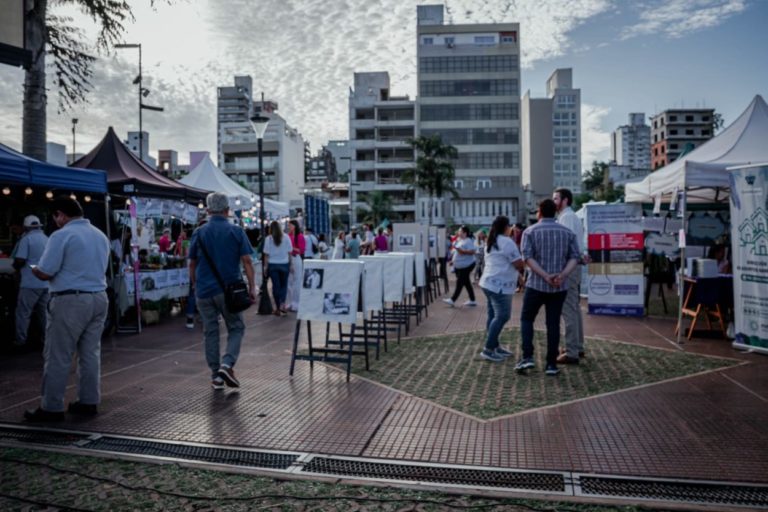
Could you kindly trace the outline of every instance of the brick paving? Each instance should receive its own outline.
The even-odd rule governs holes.
[[[242,383],[241,391],[211,391],[203,353],[201,332],[186,330],[182,318],[168,319],[138,335],[113,337],[103,343],[103,400],[98,417],[85,421],[68,420],[56,427],[178,441],[200,442],[268,449],[513,468],[768,483],[768,357],[735,352],[726,340],[699,338],[678,348],[674,342],[674,320],[658,318],[642,319],[585,316],[586,335],[655,347],[738,359],[743,365],[486,421],[474,418],[353,376],[348,384],[342,371],[322,365],[298,361],[293,378],[288,375],[294,323],[293,318],[259,317],[254,308],[246,313],[247,332],[236,371]],[[42,362],[39,354],[4,356],[0,362],[0,422],[19,423],[23,409],[38,405]],[[430,305],[429,316],[409,333],[413,337],[482,330],[486,316],[483,298],[479,293],[480,308],[450,308],[439,302]],[[514,297],[512,325],[519,325],[520,294]],[[322,340],[323,327],[313,329]]]

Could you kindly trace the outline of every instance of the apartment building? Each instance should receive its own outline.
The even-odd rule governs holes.
[[[715,110],[710,108],[699,108],[695,109],[669,109],[657,114],[651,118],[651,165],[653,170],[663,167],[678,158],[683,151],[689,152],[713,137],[715,126]]]
[[[455,185],[459,198],[443,197],[434,202],[433,220],[434,224],[460,224],[487,225],[499,214],[507,215],[514,222],[518,219],[523,199],[521,179],[519,129],[520,79],[519,58],[520,54],[519,27],[518,23],[453,25],[444,23],[444,5],[423,5],[417,7],[417,57],[418,75],[417,120],[418,134],[428,136],[439,133],[443,141],[457,147],[458,157],[455,163]],[[428,197],[418,197],[416,219],[426,221]]]
[[[415,217],[414,190],[402,181],[402,173],[415,165],[414,151],[406,141],[415,136],[415,103],[406,96],[390,96],[390,78],[387,72],[354,73],[354,86],[349,95],[349,141],[352,154],[350,173],[350,209],[352,226],[358,223],[357,210],[366,208],[366,196],[376,189],[386,192],[392,203],[395,216],[390,221],[411,222]]]
[[[611,135],[611,161],[617,165],[637,169],[651,169],[651,128],[645,121],[645,113],[630,113],[627,125],[620,126]]]

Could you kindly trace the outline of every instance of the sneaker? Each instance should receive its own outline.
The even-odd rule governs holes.
[[[240,387],[240,384],[236,377],[232,368],[226,366],[222,366],[219,370],[218,375],[229,387]]]
[[[464,301],[464,306],[472,307],[476,307],[478,302],[470,300],[465,302]]]
[[[522,358],[517,363],[514,368],[516,372],[521,372],[535,367],[535,364],[532,358]]]
[[[495,353],[500,356],[505,358],[509,357],[513,355],[513,352],[507,350],[500,346],[499,346],[495,349]]]
[[[555,366],[550,366],[547,366],[545,370],[545,374],[548,376],[557,376],[560,372],[560,370]]]
[[[64,412],[58,412],[48,411],[41,408],[39,408],[32,410],[28,410],[24,412],[24,420],[31,422],[53,422],[64,421],[65,417]]]
[[[566,355],[568,354],[563,353],[558,356],[556,360],[557,364],[563,364],[578,365],[579,363],[579,359],[577,358],[573,358]]]
[[[451,298],[443,298],[442,301],[452,307],[454,307],[455,303]]]
[[[79,401],[69,403],[67,411],[71,414],[83,416],[96,416],[98,413],[98,408],[96,404],[84,404]]]
[[[186,319],[186,328],[191,329],[193,329],[195,325],[194,322],[194,317],[192,317],[188,316]]]
[[[480,357],[486,360],[494,362],[502,362],[506,359],[505,358],[499,355],[494,352],[484,350],[480,352]]]
[[[218,377],[213,378],[211,382],[211,385],[214,390],[220,390],[225,388],[225,384],[224,380],[220,377],[216,376]]]

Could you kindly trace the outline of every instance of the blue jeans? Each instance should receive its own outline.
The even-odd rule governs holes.
[[[188,295],[187,300],[186,309],[186,313],[185,311],[187,317],[194,317],[196,310],[196,296],[194,288],[190,286]]]
[[[485,351],[494,351],[499,345],[498,339],[501,331],[511,316],[512,296],[511,294],[498,293],[482,288],[487,300],[487,320],[486,324],[487,336],[485,347]]]
[[[278,264],[272,263],[268,263],[268,276],[272,284],[272,292],[276,308],[279,308],[285,305],[287,293],[289,270],[289,263]]]
[[[203,323],[205,350],[205,356],[213,377],[217,376],[220,366],[227,366],[234,369],[238,357],[245,328],[241,313],[233,314],[228,311],[225,305],[224,294],[222,293],[213,297],[207,298],[197,298],[197,304]],[[222,358],[220,354],[219,316],[223,317],[227,330],[227,344],[225,353]]]
[[[534,321],[542,305],[545,307],[547,336],[547,348],[546,365],[556,367],[560,337],[560,319],[567,292],[565,291],[550,293],[540,291],[526,287],[524,295],[521,316],[521,329],[523,358],[532,358],[534,350],[533,342],[534,330]]]

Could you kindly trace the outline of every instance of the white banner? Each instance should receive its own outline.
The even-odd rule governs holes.
[[[732,169],[730,176],[731,186],[731,231],[734,293],[735,333],[735,347],[752,349],[761,352],[768,353],[768,210],[768,165]]]

